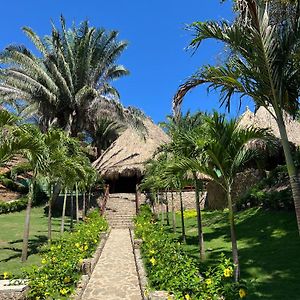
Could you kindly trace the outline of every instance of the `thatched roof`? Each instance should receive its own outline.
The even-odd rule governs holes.
[[[96,160],[93,164],[100,174],[109,179],[116,179],[120,176],[130,177],[135,175],[139,177],[144,173],[144,165],[147,160],[151,159],[153,155],[160,145],[170,142],[170,140],[166,133],[159,127],[153,123],[150,119],[146,118],[144,124],[147,130],[147,133],[144,138],[132,128],[126,129],[116,141]]]
[[[247,106],[246,112],[240,117],[239,123],[241,127],[253,126],[257,128],[270,128],[271,131],[276,137],[280,139],[280,135],[277,123],[276,122],[272,115],[268,112],[266,108],[261,107],[254,113],[250,111]],[[295,120],[288,114],[284,112],[284,119],[286,127],[288,137],[289,141],[293,143],[298,146],[300,145],[300,123]]]

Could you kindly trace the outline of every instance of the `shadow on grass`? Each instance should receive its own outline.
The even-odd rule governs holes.
[[[287,299],[300,300],[300,286],[298,277],[300,273],[300,241],[294,213],[281,211],[273,212],[260,209],[251,209],[246,211],[236,214],[236,224],[242,279],[255,280],[254,288],[256,292],[247,299],[272,299],[276,300]],[[226,214],[222,212],[205,212],[203,220],[205,231],[204,237],[207,257],[207,259],[204,263],[200,263],[200,269],[216,264],[222,253],[231,258],[231,244],[230,233]],[[199,256],[196,219],[186,219],[187,236],[185,248],[186,252],[199,263]],[[176,235],[172,233],[172,229],[167,229],[176,239],[180,240],[180,232],[182,230],[178,227]]]
[[[41,253],[40,248],[42,246],[47,242],[47,237],[43,235],[35,235],[34,238],[29,239],[28,246],[28,257],[31,255],[38,254],[36,253]],[[7,250],[12,251],[15,253],[4,259],[0,260],[0,262],[7,262],[11,260],[16,258],[21,257],[22,249],[21,250],[22,245],[19,246],[21,247],[4,247],[0,248],[2,250]],[[23,240],[19,239],[17,240],[11,241],[7,244],[12,245],[19,244],[23,242]]]

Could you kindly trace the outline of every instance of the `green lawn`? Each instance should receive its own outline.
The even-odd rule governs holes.
[[[261,209],[253,208],[237,214],[237,229],[238,243],[241,267],[241,276],[245,279],[255,279],[255,294],[246,299],[300,300],[300,240],[296,223],[295,214],[291,212],[268,212]],[[215,212],[203,212],[205,238],[205,245],[207,257],[205,264],[210,265],[214,264],[219,256],[222,252],[229,256],[231,255],[230,248],[231,247],[226,214],[223,212],[213,211]],[[186,218],[187,244],[183,246],[191,256],[198,258],[196,217]],[[180,238],[180,218],[177,214],[177,232],[176,237]]]
[[[22,268],[33,264],[37,264],[41,261],[38,254],[39,250],[39,247],[47,242],[47,217],[44,213],[44,207],[36,207],[32,209],[31,217],[28,261],[25,263],[21,263],[20,260],[22,245],[23,229],[25,217],[25,211],[0,215],[0,275],[4,272],[10,272],[17,276],[21,275]],[[53,236],[54,238],[59,235],[60,223],[60,218],[53,218]]]

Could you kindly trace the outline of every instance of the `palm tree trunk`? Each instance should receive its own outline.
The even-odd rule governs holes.
[[[91,188],[89,188],[88,195],[87,211],[87,213],[90,208],[91,202]]]
[[[194,174],[195,188],[195,196],[196,208],[197,216],[198,234],[198,242],[200,254],[200,260],[204,260],[205,258],[204,235],[203,237],[203,235],[202,220],[200,202],[200,194],[199,196],[200,188],[199,181],[197,178],[196,174]]]
[[[74,226],[73,222],[74,214],[74,207],[73,192],[73,188],[72,186],[71,195],[70,210],[70,218],[71,216],[70,225],[70,230],[72,231]]]
[[[227,196],[229,212],[229,219],[231,236],[232,250],[233,261],[235,266],[234,275],[234,276],[236,283],[239,279],[240,275],[240,269],[238,253],[237,239],[236,235],[235,224],[233,206],[231,192],[231,187],[229,184],[227,187]]]
[[[75,202],[76,206],[75,204],[76,208],[75,206],[76,212],[76,221],[78,224],[79,220],[79,193],[78,188],[78,184],[76,181],[75,186]]]
[[[61,231],[60,231],[62,235],[64,233],[64,229],[65,217],[66,208],[67,198],[67,188],[65,188],[64,195],[63,207],[62,212],[61,227]]]
[[[163,226],[164,224],[164,206],[162,196],[161,199],[161,204],[160,202],[161,210],[161,220]]]
[[[171,193],[171,203],[172,217],[172,221],[173,231],[175,234],[176,230],[176,215],[175,210],[174,199],[174,195],[172,191]]]
[[[184,214],[183,201],[182,196],[182,192],[181,189],[179,193],[180,199],[180,204],[181,214],[182,230],[182,242],[185,243],[186,243],[186,238],[185,227]]]
[[[300,183],[299,178],[296,171],[295,165],[293,160],[289,143],[286,130],[286,127],[284,123],[283,118],[281,113],[277,113],[277,122],[280,133],[282,146],[284,151],[286,163],[290,181],[292,193],[294,201],[296,215],[299,235],[300,235]]]
[[[83,220],[84,219],[86,215],[86,193],[87,192],[83,191],[83,201],[82,216]]]
[[[29,233],[30,227],[30,218],[32,203],[34,195],[34,190],[35,184],[34,177],[33,177],[29,187],[28,200],[26,211],[25,222],[24,228],[23,241],[21,258],[21,262],[25,262],[27,260],[28,252]]]
[[[53,185],[49,184],[49,192],[48,209],[48,244],[51,244],[51,240],[52,238],[51,234],[52,230],[51,226],[52,224],[52,199],[53,195],[52,190],[52,186]]]
[[[170,224],[169,215],[169,209],[168,196],[168,192],[166,192],[166,214],[167,226],[171,225]]]

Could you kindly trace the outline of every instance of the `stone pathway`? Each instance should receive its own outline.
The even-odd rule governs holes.
[[[122,228],[113,228],[106,243],[100,258],[93,272],[88,284],[82,297],[82,299],[87,300],[142,300],[133,252],[129,230],[122,224]],[[118,213],[118,209],[121,209],[120,206],[114,206],[115,213]],[[129,211],[133,213],[134,203],[132,203],[132,206]],[[111,203],[112,198],[108,204]]]

